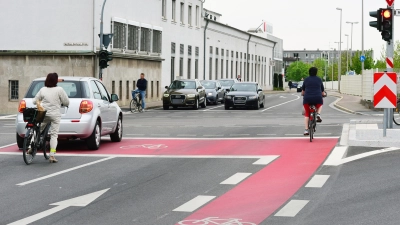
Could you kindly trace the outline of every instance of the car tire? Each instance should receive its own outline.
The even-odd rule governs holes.
[[[264,97],[262,104],[261,103],[260,108],[264,108],[265,106],[265,99]]]
[[[202,108],[206,108],[207,104],[206,97],[201,105]]]
[[[225,105],[225,110],[229,110],[231,108],[227,105]]]
[[[165,105],[163,105],[163,109],[165,110],[169,110],[169,106]]]
[[[23,147],[24,142],[24,138],[20,137],[18,133],[16,133],[16,139],[19,150],[20,149],[24,148]]]
[[[257,103],[255,107],[254,108],[255,110],[259,110],[260,106],[260,104],[258,100],[257,99]]]
[[[198,110],[199,108],[199,100],[200,99],[196,98],[195,103],[193,107],[194,110]]]
[[[93,131],[89,138],[86,139],[86,142],[88,149],[93,150],[98,150],[100,146],[101,135],[101,131],[100,126],[98,121],[96,121],[96,123],[94,127]]]
[[[123,118],[119,117],[117,122],[117,126],[115,132],[111,134],[110,135],[111,141],[114,142],[120,142],[122,140],[123,128],[122,123],[122,119]]]

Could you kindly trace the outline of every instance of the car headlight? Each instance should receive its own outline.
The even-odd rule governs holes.
[[[257,96],[250,96],[249,99],[257,99],[259,97]]]
[[[169,97],[171,95],[167,94],[162,95],[165,97]]]
[[[232,99],[232,96],[228,96],[230,95],[226,96],[226,99]]]
[[[187,97],[191,97],[191,98],[196,96],[194,95],[196,94],[187,94]]]
[[[208,93],[208,96],[212,96],[213,94],[212,93]]]

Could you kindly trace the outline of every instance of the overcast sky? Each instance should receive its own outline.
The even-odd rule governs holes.
[[[361,26],[362,16],[362,0],[336,0],[332,1],[328,0],[205,0],[204,7],[209,10],[222,14],[221,22],[238,28],[246,31],[250,28],[255,28],[259,26],[263,20],[273,24],[273,35],[282,38],[285,50],[322,49],[338,48],[338,44],[340,36],[340,11],[335,9],[338,7],[342,8],[342,50],[347,49],[347,38],[345,34],[349,34],[348,41],[348,46],[351,47],[351,24],[346,24],[347,21],[360,23],[353,25],[353,50],[361,50],[362,46],[362,31]],[[382,41],[380,32],[374,28],[369,26],[369,22],[376,18],[369,17],[369,11],[375,11],[379,8],[384,8],[388,5],[385,0],[364,0],[364,49],[374,49],[374,58],[380,58],[382,46],[386,46],[386,42]],[[397,40],[397,33],[400,32],[399,25],[397,25],[394,34],[394,39]],[[399,21],[395,16],[395,24]]]

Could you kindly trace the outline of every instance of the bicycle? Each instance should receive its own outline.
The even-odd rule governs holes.
[[[132,91],[132,97],[133,97],[131,101],[130,102],[130,110],[132,113],[137,112],[135,111],[141,112],[143,111],[142,104],[142,98],[139,92],[135,90],[136,91]]]
[[[397,102],[397,107],[393,109],[393,121],[396,125],[400,125],[400,108],[399,110],[400,104],[399,106],[400,102],[400,99],[398,99]]]
[[[50,138],[48,134],[51,124],[49,121],[46,125],[41,133],[40,128],[46,114],[46,111],[40,111],[36,108],[26,108],[23,112],[23,117],[25,122],[27,122],[26,127],[27,130],[25,134],[23,145],[23,157],[24,161],[27,165],[31,164],[38,151],[43,151],[44,156],[47,161],[50,155]]]
[[[309,132],[310,141],[311,143],[314,136],[315,131],[316,133],[316,122],[317,124],[316,117],[316,113],[317,109],[316,109],[315,105],[310,105],[309,107],[310,111],[309,116],[308,128]]]

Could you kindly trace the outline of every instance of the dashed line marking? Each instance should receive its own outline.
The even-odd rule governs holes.
[[[187,202],[172,211],[183,212],[192,212],[199,208],[210,201],[216,197],[217,196],[208,196],[200,195]]]
[[[222,182],[219,184],[224,184],[235,185],[239,183],[245,179],[252,174],[250,173],[237,173],[233,175]]]
[[[322,188],[323,186],[326,182],[330,176],[331,175],[314,175],[310,181],[309,181],[305,187],[316,188]]]
[[[260,159],[253,163],[253,165],[267,165],[269,164],[279,157],[279,155],[271,155],[273,156],[269,156],[261,157]]]
[[[280,217],[294,217],[306,206],[309,201],[310,200],[291,200],[290,202],[286,204],[283,208],[276,213],[275,216]]]

